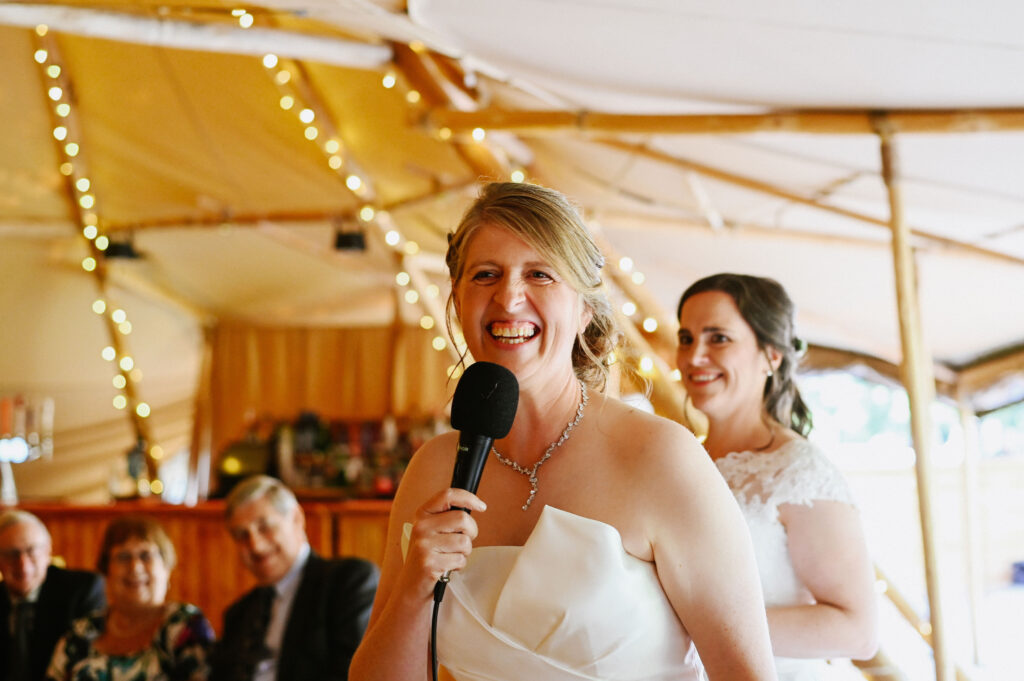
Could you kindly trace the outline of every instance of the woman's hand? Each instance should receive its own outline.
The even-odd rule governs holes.
[[[486,510],[486,504],[477,496],[465,490],[450,487],[434,495],[417,509],[409,538],[407,555],[399,581],[403,590],[410,589],[407,593],[432,594],[435,583],[446,573],[462,569],[466,564],[478,531],[476,520],[463,509],[482,512]]]

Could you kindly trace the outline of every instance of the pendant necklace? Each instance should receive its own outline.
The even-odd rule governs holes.
[[[576,411],[574,419],[569,422],[559,438],[551,443],[538,461],[531,468],[526,468],[503,456],[495,447],[491,448],[499,462],[511,468],[515,471],[527,477],[531,487],[528,498],[522,508],[523,512],[528,509],[538,491],[538,470],[551,456],[555,449],[564,443],[569,437],[572,431],[582,419],[585,407],[588,402],[588,395],[585,385],[580,380],[581,399]]]

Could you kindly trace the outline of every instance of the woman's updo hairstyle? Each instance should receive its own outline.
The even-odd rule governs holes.
[[[729,295],[735,303],[742,317],[755,334],[759,348],[763,350],[770,346],[783,355],[780,364],[766,380],[763,397],[764,407],[770,417],[805,437],[813,427],[811,412],[804,402],[794,381],[795,371],[800,358],[806,350],[806,344],[794,334],[794,305],[783,287],[774,279],[734,273],[719,273],[696,281],[683,293],[677,308],[677,320],[681,315],[683,305],[690,297],[703,292],[718,291]]]
[[[623,336],[615,321],[613,312],[602,285],[600,270],[604,264],[603,256],[578,212],[563,195],[556,191],[529,183],[493,182],[483,186],[479,196],[466,212],[453,233],[449,235],[446,262],[451,276],[452,292],[448,299],[446,324],[451,335],[454,316],[454,297],[456,288],[464,275],[466,250],[475,232],[483,225],[496,225],[507,229],[530,246],[562,276],[582,297],[584,305],[592,312],[592,319],[582,334],[578,334],[572,353],[573,365],[577,376],[590,387],[600,389],[605,385],[614,350],[622,343]]]

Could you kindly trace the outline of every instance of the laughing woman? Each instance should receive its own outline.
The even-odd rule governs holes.
[[[453,286],[448,310],[454,311],[472,358],[502,365],[516,375],[519,388],[518,409],[509,435],[495,442],[477,494],[450,487],[459,433],[444,434],[426,443],[413,457],[393,504],[382,574],[369,628],[349,670],[352,681],[423,681],[429,677],[428,650],[434,585],[444,573],[452,573],[437,625],[439,661],[457,681],[567,680],[688,681],[704,678],[701,662],[712,681],[774,680],[766,622],[749,536],[730,492],[690,432],[671,421],[636,410],[602,392],[620,335],[600,280],[603,257],[575,209],[559,193],[530,184],[496,183],[486,186],[449,239],[447,261]]]
[[[58,644],[46,675],[49,681],[202,681],[208,677],[207,657],[213,642],[213,632],[209,622],[194,605],[165,601],[170,573],[176,561],[173,545],[158,522],[145,516],[123,516],[111,521],[105,532],[97,568],[106,576],[108,610],[74,622],[71,629]]]

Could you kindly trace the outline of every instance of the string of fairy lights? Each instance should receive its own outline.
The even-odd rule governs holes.
[[[152,411],[150,405],[138,398],[138,385],[142,379],[142,372],[127,348],[126,337],[133,332],[133,325],[125,310],[110,303],[106,295],[106,251],[111,243],[97,209],[97,199],[83,151],[82,135],[70,81],[55,41],[45,24],[35,27],[35,41],[33,59],[41,68],[52,124],[52,133],[58,153],[59,173],[64,177],[74,208],[74,213],[80,234],[87,247],[87,253],[80,262],[83,271],[93,274],[100,294],[91,304],[92,311],[103,319],[108,331],[110,342],[100,352],[101,357],[115,366],[112,385],[116,392],[111,405],[117,410],[127,412],[132,420],[138,439],[146,444],[148,475],[140,477],[138,484],[140,494],[160,494],[163,490],[156,463],[163,457],[163,449],[153,441],[147,421]]]

